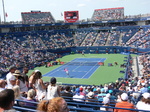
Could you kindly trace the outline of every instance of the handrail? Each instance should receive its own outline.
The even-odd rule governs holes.
[[[108,106],[94,105],[89,104],[77,103],[71,102],[67,102],[67,104],[74,104],[78,106],[78,107],[74,108],[70,106],[69,107],[68,105],[69,109],[74,110],[85,110],[84,108],[77,108],[80,106],[85,106],[89,107],[93,106],[91,107],[96,107],[101,108],[99,107],[107,108],[116,109],[129,110],[136,111],[137,112],[142,111],[146,112],[150,112],[150,110],[144,110],[136,109],[122,108]],[[23,109],[21,110],[26,109],[29,111],[33,112],[37,111],[33,109],[28,109],[31,107],[27,108],[17,106],[13,106],[14,109],[21,109],[19,110]],[[33,103],[36,104],[34,103],[38,104],[39,102],[26,101],[22,100],[15,100],[17,101],[24,102]],[[94,111],[98,112],[102,112],[104,111],[94,110],[93,108],[93,111],[91,110],[89,111],[94,112]],[[89,112],[88,109],[86,109],[87,111],[84,112]],[[105,111],[103,112],[107,112],[109,111]]]

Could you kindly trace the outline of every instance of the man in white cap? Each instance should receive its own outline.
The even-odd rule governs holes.
[[[110,106],[110,94],[109,93],[107,94],[106,95],[103,99],[103,102],[101,103],[105,104],[102,106],[107,106],[105,107]],[[108,108],[100,107],[100,110],[111,111],[112,112],[114,110],[112,108]]]
[[[142,110],[148,110],[149,112],[150,108],[150,93],[147,92],[141,95],[143,96],[141,100],[137,103],[136,108]]]
[[[116,103],[115,107],[122,108],[135,109],[134,105],[132,103],[128,102],[128,97],[127,93],[122,93],[121,96],[121,102]],[[133,112],[135,111],[128,110],[118,109],[114,109],[114,112]]]

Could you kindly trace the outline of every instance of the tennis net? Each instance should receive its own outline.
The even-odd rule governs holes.
[[[67,65],[78,66],[98,66],[103,65],[103,62],[64,62],[63,65]]]

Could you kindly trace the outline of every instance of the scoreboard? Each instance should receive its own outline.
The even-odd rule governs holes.
[[[78,22],[79,18],[79,14],[78,11],[65,11],[64,14],[64,19],[66,23],[71,23]]]

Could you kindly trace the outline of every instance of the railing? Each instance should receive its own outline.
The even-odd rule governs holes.
[[[128,110],[138,112],[140,111],[145,112],[150,112],[150,110],[143,110],[135,109],[121,108],[110,106],[94,105],[96,104],[92,105],[94,104],[83,104],[82,102],[80,103],[75,102],[71,101],[73,102],[68,102],[66,101],[68,105],[68,107],[71,111],[78,112],[82,111],[83,112],[111,112],[109,111],[103,111],[98,109],[103,108],[105,108],[114,109],[112,110],[117,109]],[[16,105],[12,107],[17,110],[24,111],[36,112],[36,110],[37,106],[31,107],[32,106],[21,107],[20,105]],[[34,102],[21,100],[16,100],[17,102],[23,102],[35,104],[38,104],[38,102]],[[18,104],[20,103],[16,103]]]

